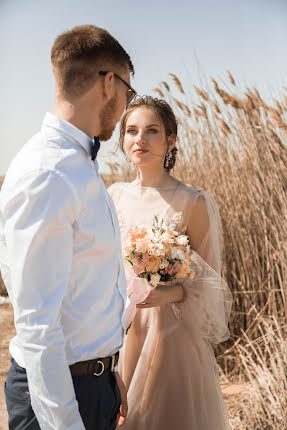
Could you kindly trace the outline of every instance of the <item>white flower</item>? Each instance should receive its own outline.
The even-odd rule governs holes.
[[[188,244],[188,237],[185,235],[181,235],[177,237],[177,241],[179,245],[187,246]]]
[[[162,235],[160,231],[155,231],[155,233],[153,235],[153,240],[157,242],[160,242],[162,237]]]
[[[171,258],[173,259],[184,260],[185,256],[183,251],[181,249],[174,247],[173,247],[171,251]]]
[[[169,265],[169,264],[168,260],[164,259],[163,259],[160,264],[160,269],[163,269]]]
[[[169,240],[168,234],[165,232],[161,234],[161,241],[164,242]]]
[[[158,256],[164,256],[165,254],[165,249],[163,245],[164,244],[158,243],[154,244],[153,242],[149,248],[149,252],[151,255]]]
[[[151,274],[150,276],[151,280],[150,278],[150,284],[155,287],[156,287],[159,282],[161,277],[160,274],[156,273],[155,274]]]
[[[147,250],[146,248],[141,247],[137,247],[136,250],[136,252],[144,254]]]
[[[128,254],[129,252],[132,248],[132,243],[130,239],[131,238],[127,238],[124,244],[124,249],[125,249]]]
[[[174,240],[170,238],[169,234],[166,232],[164,232],[161,236],[161,241],[167,243],[174,243]]]

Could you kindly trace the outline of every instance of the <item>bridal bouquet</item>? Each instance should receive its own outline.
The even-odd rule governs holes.
[[[149,227],[137,227],[128,231],[126,242],[124,248],[124,259],[127,277],[127,293],[128,297],[126,311],[125,310],[126,326],[129,327],[136,312],[136,304],[143,302],[148,296],[151,290],[157,287],[160,282],[166,282],[178,278],[185,278],[194,279],[195,273],[191,267],[191,262],[190,257],[191,251],[187,236],[171,230],[165,225],[163,220],[154,215],[153,224]]]
[[[137,277],[146,279],[152,287],[156,287],[159,282],[166,282],[176,278],[186,278],[193,279],[195,274],[190,265],[190,247],[187,236],[168,229],[165,225],[163,220],[155,216],[151,227],[137,227],[128,231],[127,235],[127,239],[124,250],[124,260],[131,265]]]

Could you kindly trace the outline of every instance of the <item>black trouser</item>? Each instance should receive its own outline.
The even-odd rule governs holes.
[[[73,383],[81,417],[87,430],[111,430],[115,429],[116,425],[117,414],[121,403],[120,394],[114,373],[108,371],[99,376],[90,375],[88,376],[77,376],[73,377]],[[32,408],[27,380],[26,370],[18,365],[12,357],[10,369],[8,373],[4,388],[9,419],[9,430],[41,430]]]

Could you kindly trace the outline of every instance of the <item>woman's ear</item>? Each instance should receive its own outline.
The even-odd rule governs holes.
[[[170,135],[170,137],[169,135],[167,139],[168,143],[168,151],[170,151],[175,147],[176,141],[176,137],[174,135]]]

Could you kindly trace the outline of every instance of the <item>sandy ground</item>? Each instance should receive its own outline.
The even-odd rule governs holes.
[[[10,304],[0,304],[0,325],[1,329],[0,342],[0,430],[8,430],[8,421],[6,409],[5,400],[3,389],[5,378],[10,366],[10,356],[8,348],[10,339],[14,336],[15,332],[13,321],[13,312]],[[241,395],[245,393],[247,388],[244,384],[222,384],[222,389],[227,406],[230,419],[234,413],[234,402],[240,399]]]

